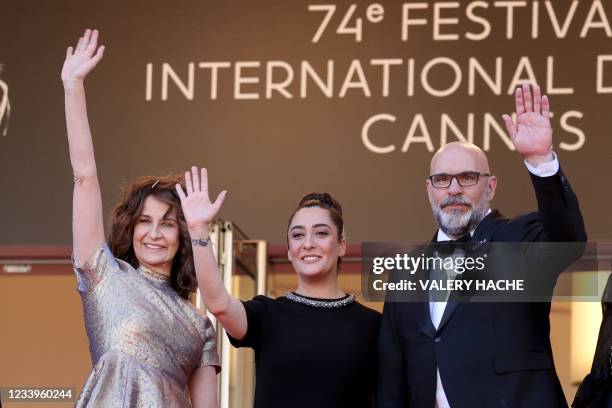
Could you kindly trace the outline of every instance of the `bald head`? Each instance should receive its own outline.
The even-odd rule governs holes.
[[[484,152],[477,146],[473,144],[464,142],[452,142],[447,144],[436,152],[432,158],[430,165],[430,174],[438,174],[442,173],[449,174],[456,174],[467,171],[475,171],[481,173],[489,173],[490,171],[488,160]]]

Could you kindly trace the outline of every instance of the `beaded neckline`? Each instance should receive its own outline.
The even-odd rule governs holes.
[[[289,292],[286,294],[286,298],[294,302],[304,304],[312,307],[321,308],[339,308],[347,306],[355,302],[356,298],[353,294],[349,294],[341,298],[337,299],[319,299],[306,297],[295,293],[296,292]]]

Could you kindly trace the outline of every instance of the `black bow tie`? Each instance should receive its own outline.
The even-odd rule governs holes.
[[[471,237],[469,234],[465,234],[454,240],[434,242],[434,250],[441,254],[446,255],[452,254],[456,248],[461,248],[466,249],[466,243],[471,243]]]

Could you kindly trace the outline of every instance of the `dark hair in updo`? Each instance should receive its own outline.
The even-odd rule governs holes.
[[[145,176],[123,189],[123,198],[114,209],[110,221],[110,232],[108,238],[109,248],[115,257],[125,261],[135,268],[140,266],[133,247],[133,234],[135,225],[142,212],[146,198],[152,196],[171,207],[169,212],[176,215],[179,232],[179,246],[171,267],[170,281],[172,288],[183,298],[188,299],[191,292],[195,291],[197,285],[190,238],[181,206],[180,199],[174,186],[178,183],[185,189],[185,185],[179,176],[171,176],[159,177]]]
[[[292,213],[288,221],[287,232],[296,213],[303,208],[319,207],[328,210],[333,224],[337,227],[338,235],[338,242],[340,242],[344,236],[344,223],[343,219],[342,208],[339,202],[333,198],[330,194],[325,192],[321,193],[314,192],[306,195],[301,199],[296,209]],[[337,265],[340,267],[341,259],[339,256]]]

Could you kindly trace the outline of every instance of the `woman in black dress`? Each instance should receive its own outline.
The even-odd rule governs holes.
[[[579,388],[575,397],[572,407],[579,408],[612,408],[612,275],[610,275],[602,299],[602,306],[603,316],[591,371],[585,378]]]
[[[194,258],[197,278],[207,309],[216,316],[227,332],[233,345],[237,347],[253,347],[256,358],[256,375],[255,408],[294,407],[339,408],[343,407],[360,408],[372,407],[376,385],[376,357],[377,337],[380,314],[356,302],[354,295],[344,293],[338,286],[338,267],[346,248],[343,232],[343,219],[340,204],[327,193],[315,193],[304,196],[290,218],[287,233],[288,256],[298,276],[298,285],[296,290],[276,299],[260,296],[244,302],[229,295],[223,284],[209,241],[209,227],[225,196],[225,192],[212,204],[209,199],[206,169],[193,168],[185,175],[187,192],[177,186],[183,210],[194,245]]]

